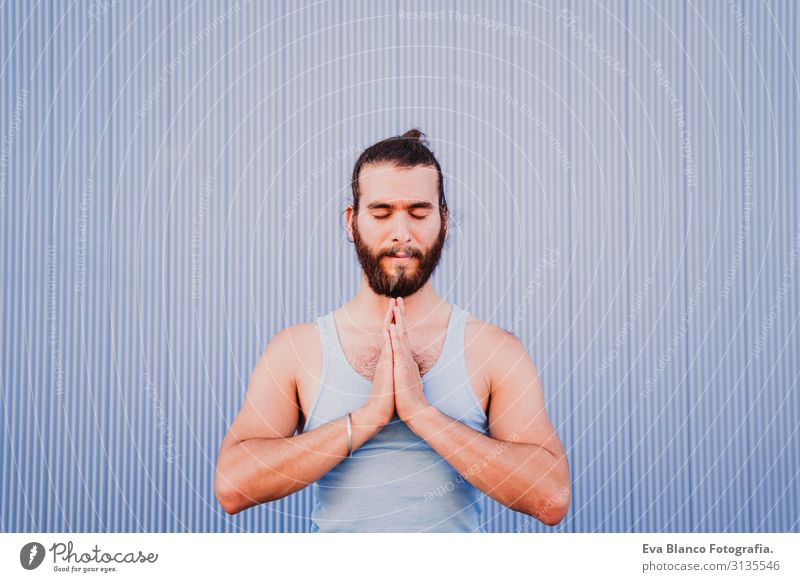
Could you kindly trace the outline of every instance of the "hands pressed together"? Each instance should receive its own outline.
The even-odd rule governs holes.
[[[395,412],[405,423],[430,405],[423,393],[423,386],[418,366],[413,356],[406,329],[406,316],[402,297],[398,299],[391,298],[383,322],[383,346],[376,368],[372,391],[364,408],[369,410],[377,425],[382,426],[390,421]]]

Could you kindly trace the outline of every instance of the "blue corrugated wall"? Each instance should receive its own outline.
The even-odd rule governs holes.
[[[800,8],[796,2],[505,2],[224,3],[87,1],[0,3],[0,243],[2,330],[0,337],[0,531],[307,531],[310,508],[309,490],[230,518],[213,498],[213,473],[218,444],[241,403],[251,369],[272,335],[287,325],[311,320],[348,300],[359,285],[359,266],[341,225],[350,172],[360,147],[417,125],[428,134],[444,168],[454,227],[434,284],[444,297],[521,337],[542,375],[550,414],[570,453],[574,497],[570,514],[555,531],[798,531],[800,524],[799,298]],[[485,501],[488,531],[546,531],[535,520]]]

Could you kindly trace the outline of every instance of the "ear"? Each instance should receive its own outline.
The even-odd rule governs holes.
[[[352,225],[352,221],[355,220],[354,209],[352,204],[346,207],[345,211],[346,225],[348,240],[354,242],[353,230]]]

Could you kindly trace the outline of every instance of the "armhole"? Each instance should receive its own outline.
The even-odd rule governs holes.
[[[323,365],[316,392],[307,416],[304,423],[302,433],[306,433],[308,428],[309,423],[316,409],[322,393],[325,381],[327,377],[328,365],[328,356],[324,339],[325,328],[325,324],[322,317],[317,319],[317,328],[321,349]]]
[[[467,326],[468,320],[470,315],[468,311],[464,310],[465,314],[463,317],[463,335],[461,339],[462,350],[462,355],[461,359],[463,372],[467,382],[467,388],[473,403],[478,412],[484,420],[488,431],[488,411],[484,411],[482,406],[475,392],[467,362],[466,340]],[[487,408],[488,408],[491,398],[491,390],[487,402]]]

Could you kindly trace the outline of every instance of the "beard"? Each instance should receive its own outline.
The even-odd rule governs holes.
[[[435,270],[441,258],[446,232],[444,220],[442,219],[440,230],[436,241],[425,252],[399,244],[385,251],[376,252],[363,242],[358,231],[357,220],[353,223],[353,235],[357,256],[370,287],[376,294],[392,298],[406,297],[414,294],[425,285]],[[406,263],[384,267],[384,258],[403,251],[412,257]],[[410,263],[417,262],[416,268]]]

